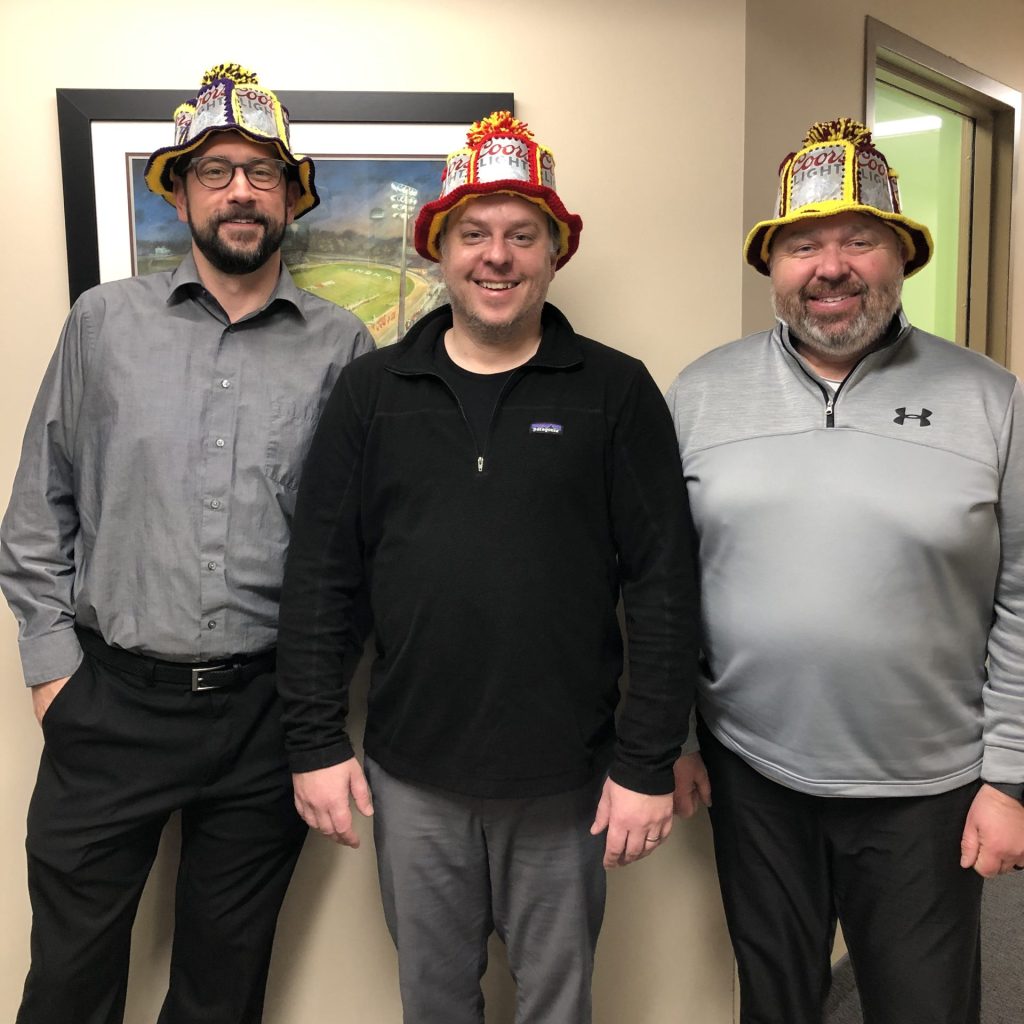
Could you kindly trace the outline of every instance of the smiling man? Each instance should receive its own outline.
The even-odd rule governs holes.
[[[864,1011],[873,1024],[976,1024],[979,1020],[979,921],[982,878],[1024,866],[1024,401],[1015,377],[988,359],[911,327],[901,308],[902,281],[928,263],[933,247],[928,230],[901,213],[894,176],[863,125],[845,120],[812,126],[801,150],[783,161],[777,215],[755,226],[746,240],[746,260],[771,279],[776,328],[716,349],[683,371],[669,393],[699,543],[704,646],[697,701],[700,751],[677,762],[677,805],[685,811],[710,788],[717,863],[741,983],[741,1020],[750,1024],[820,1024],[830,978],[830,954],[837,917],[843,928]]]
[[[278,270],[280,262],[279,252],[286,228],[292,219],[295,194],[293,183],[280,188],[287,165],[270,144],[252,142],[241,136],[227,136],[222,133],[211,137],[179,163],[174,179],[174,197],[180,220],[188,222],[194,245],[194,257],[204,270],[233,278],[257,272],[269,263],[271,270]],[[190,172],[201,187],[189,188]],[[243,174],[235,173],[237,167],[245,169]]]
[[[804,356],[841,380],[868,348],[882,338],[900,306],[904,263],[904,246],[896,232],[876,217],[856,211],[781,226],[773,239],[771,250],[771,275],[774,312],[780,321],[787,324]]]
[[[555,193],[553,159],[521,122],[504,112],[472,126],[469,149],[450,156],[440,198],[421,209],[414,234],[419,255],[440,263],[451,302],[418,322],[400,344],[356,362],[341,375],[318,428],[300,495],[282,605],[280,674],[297,804],[307,823],[343,845],[358,846],[349,799],[366,815],[372,812],[384,911],[398,954],[405,1019],[410,1024],[481,1024],[488,936],[495,930],[505,942],[517,986],[517,1019],[535,1024],[586,1024],[591,1018],[590,979],[604,904],[605,870],[652,853],[668,836],[672,813],[672,764],[686,734],[695,665],[696,604],[687,507],[669,415],[642,363],[575,333],[563,313],[544,301],[555,273],[576,251],[582,223]],[[358,651],[371,621],[377,642],[364,741],[366,776],[345,733],[349,656]],[[629,638],[630,692],[615,728],[623,654],[616,605],[622,595]]]
[[[165,822],[180,810],[182,839],[169,989],[159,1019],[162,1024],[254,1024],[260,1020],[276,918],[307,829],[294,810],[274,678],[278,599],[301,464],[323,403],[344,364],[373,347],[367,332],[351,314],[297,289],[280,259],[284,228],[317,204],[312,162],[290,152],[285,111],[275,96],[236,64],[209,70],[195,99],[175,111],[176,143],[151,155],[145,180],[191,226],[192,248],[176,271],[101,285],[82,294],[72,310],[34,407],[2,535],[0,582],[19,622],[23,667],[45,743],[28,820],[28,880],[33,912],[32,959],[18,1024],[117,1024],[123,1018],[132,922]]]

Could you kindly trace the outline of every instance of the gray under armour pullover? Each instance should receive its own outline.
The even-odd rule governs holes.
[[[760,772],[789,788],[825,796],[921,795],[949,790],[981,776],[990,781],[1024,782],[1024,397],[1015,376],[984,357],[910,327],[901,314],[902,329],[894,342],[862,359],[833,397],[794,352],[785,325],[718,348],[683,370],[669,392],[699,545],[706,663],[698,704],[707,724],[720,740]]]

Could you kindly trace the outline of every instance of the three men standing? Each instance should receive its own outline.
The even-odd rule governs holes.
[[[176,112],[177,144],[152,156],[146,179],[191,225],[193,252],[176,272],[102,286],[76,302],[36,403],[3,533],[2,586],[18,617],[25,674],[47,740],[28,822],[34,957],[19,1022],[118,1022],[122,1014],[131,924],[165,819],[182,808],[183,841],[171,983],[161,1023],[258,1021],[276,915],[306,830],[293,813],[273,678],[278,592],[303,458],[325,402],[299,501],[282,611],[280,680],[295,798],[305,821],[344,844],[357,845],[348,800],[374,817],[383,902],[398,952],[406,1017],[420,1024],[480,1024],[487,937],[498,930],[518,980],[519,1016],[536,1024],[590,1020],[590,978],[604,900],[604,870],[655,850],[671,828],[672,765],[686,731],[696,639],[687,489],[700,549],[705,655],[699,695],[701,747],[713,788],[716,853],[748,1022],[819,1024],[837,915],[843,924],[867,1016],[879,1022],[977,1022],[980,878],[1024,865],[1024,470],[1021,386],[996,365],[911,327],[900,307],[902,280],[930,259],[929,231],[901,213],[893,175],[864,127],[848,121],[816,126],[783,166],[778,215],[750,232],[746,259],[772,279],[776,329],[716,350],[687,368],[670,391],[686,485],[679,479],[670,420],[642,364],[580,335],[545,298],[555,273],[575,253],[582,225],[556,195],[552,156],[509,114],[479,122],[416,225],[417,251],[440,263],[451,299],[392,348],[340,368],[373,345],[355,319],[297,290],[279,261],[283,227],[317,204],[311,161],[292,155],[281,104],[237,65],[211,70],[195,102]],[[349,660],[373,625],[377,639],[362,772],[345,731]],[[676,763],[676,804],[688,813],[707,786],[699,754]],[[629,695],[615,723],[622,645],[615,604],[622,595],[629,643]]]
[[[182,811],[182,839],[170,981],[160,1024],[252,1024],[259,1020],[277,914],[307,830],[294,811],[274,677],[278,600],[301,465],[321,408],[342,366],[374,346],[352,314],[297,289],[279,257],[284,228],[317,204],[312,161],[290,152],[286,113],[274,94],[238,65],[220,65],[207,73],[196,98],[175,111],[176,142],[151,156],[145,180],[191,227],[193,248],[177,270],[102,285],[83,294],[72,310],[33,409],[2,535],[0,582],[19,622],[20,655],[46,741],[28,821],[29,886],[33,912],[32,960],[18,1024],[117,1024],[123,1015],[132,922],[165,823],[174,810]]]
[[[897,1024],[977,1024],[979,1012],[979,923],[981,879],[1024,864],[1024,409],[1020,384],[992,361],[911,327],[901,309],[902,280],[928,263],[933,245],[928,230],[901,213],[894,175],[863,125],[846,120],[813,126],[800,150],[783,161],[777,216],[754,227],[746,242],[746,261],[771,278],[776,328],[714,350],[684,370],[669,392],[699,545],[704,643],[698,702],[701,753],[710,777],[716,854],[729,927],[739,964],[743,1021],[761,1024],[820,1024],[836,918],[841,921],[867,1020]],[[679,797],[706,783],[699,754],[689,754],[676,765]]]

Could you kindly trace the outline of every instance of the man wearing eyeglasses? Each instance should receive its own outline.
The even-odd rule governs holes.
[[[180,219],[189,223],[194,245],[193,255],[198,267],[210,274],[227,275],[228,279],[241,275],[262,272],[275,285],[280,265],[280,247],[286,226],[293,218],[294,196],[297,186],[293,181],[284,182],[287,162],[273,157],[268,147],[245,139],[221,134],[203,145],[202,155],[181,160],[177,168],[174,196]],[[190,172],[200,187],[191,185]]]
[[[318,203],[311,160],[291,154],[285,111],[276,97],[236,64],[209,70],[195,99],[175,111],[176,143],[151,155],[145,176],[150,189],[171,203],[192,232],[191,250],[177,270],[101,285],[82,294],[72,310],[32,412],[9,509],[0,532],[0,583],[19,623],[19,652],[45,742],[28,821],[28,876],[33,915],[31,964],[18,1024],[116,1024],[123,1019],[132,922],[166,819],[180,810],[182,839],[169,989],[159,1019],[162,1024],[249,1024],[260,1021],[275,922],[307,829],[295,811],[282,740],[274,673],[279,591],[301,466],[321,408],[343,365],[374,346],[352,314],[297,289],[280,258],[284,228]]]

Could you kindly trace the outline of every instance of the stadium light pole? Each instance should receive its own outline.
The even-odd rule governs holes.
[[[399,290],[398,321],[396,335],[396,341],[404,337],[405,321],[405,288],[407,264],[406,252],[408,223],[410,214],[417,204],[418,190],[410,186],[391,181],[392,218],[401,218],[402,224]]]
[[[370,229],[370,258],[368,262],[375,263],[374,252],[376,240],[376,222],[385,218],[386,215],[384,209],[380,207],[374,207],[369,211]]]

